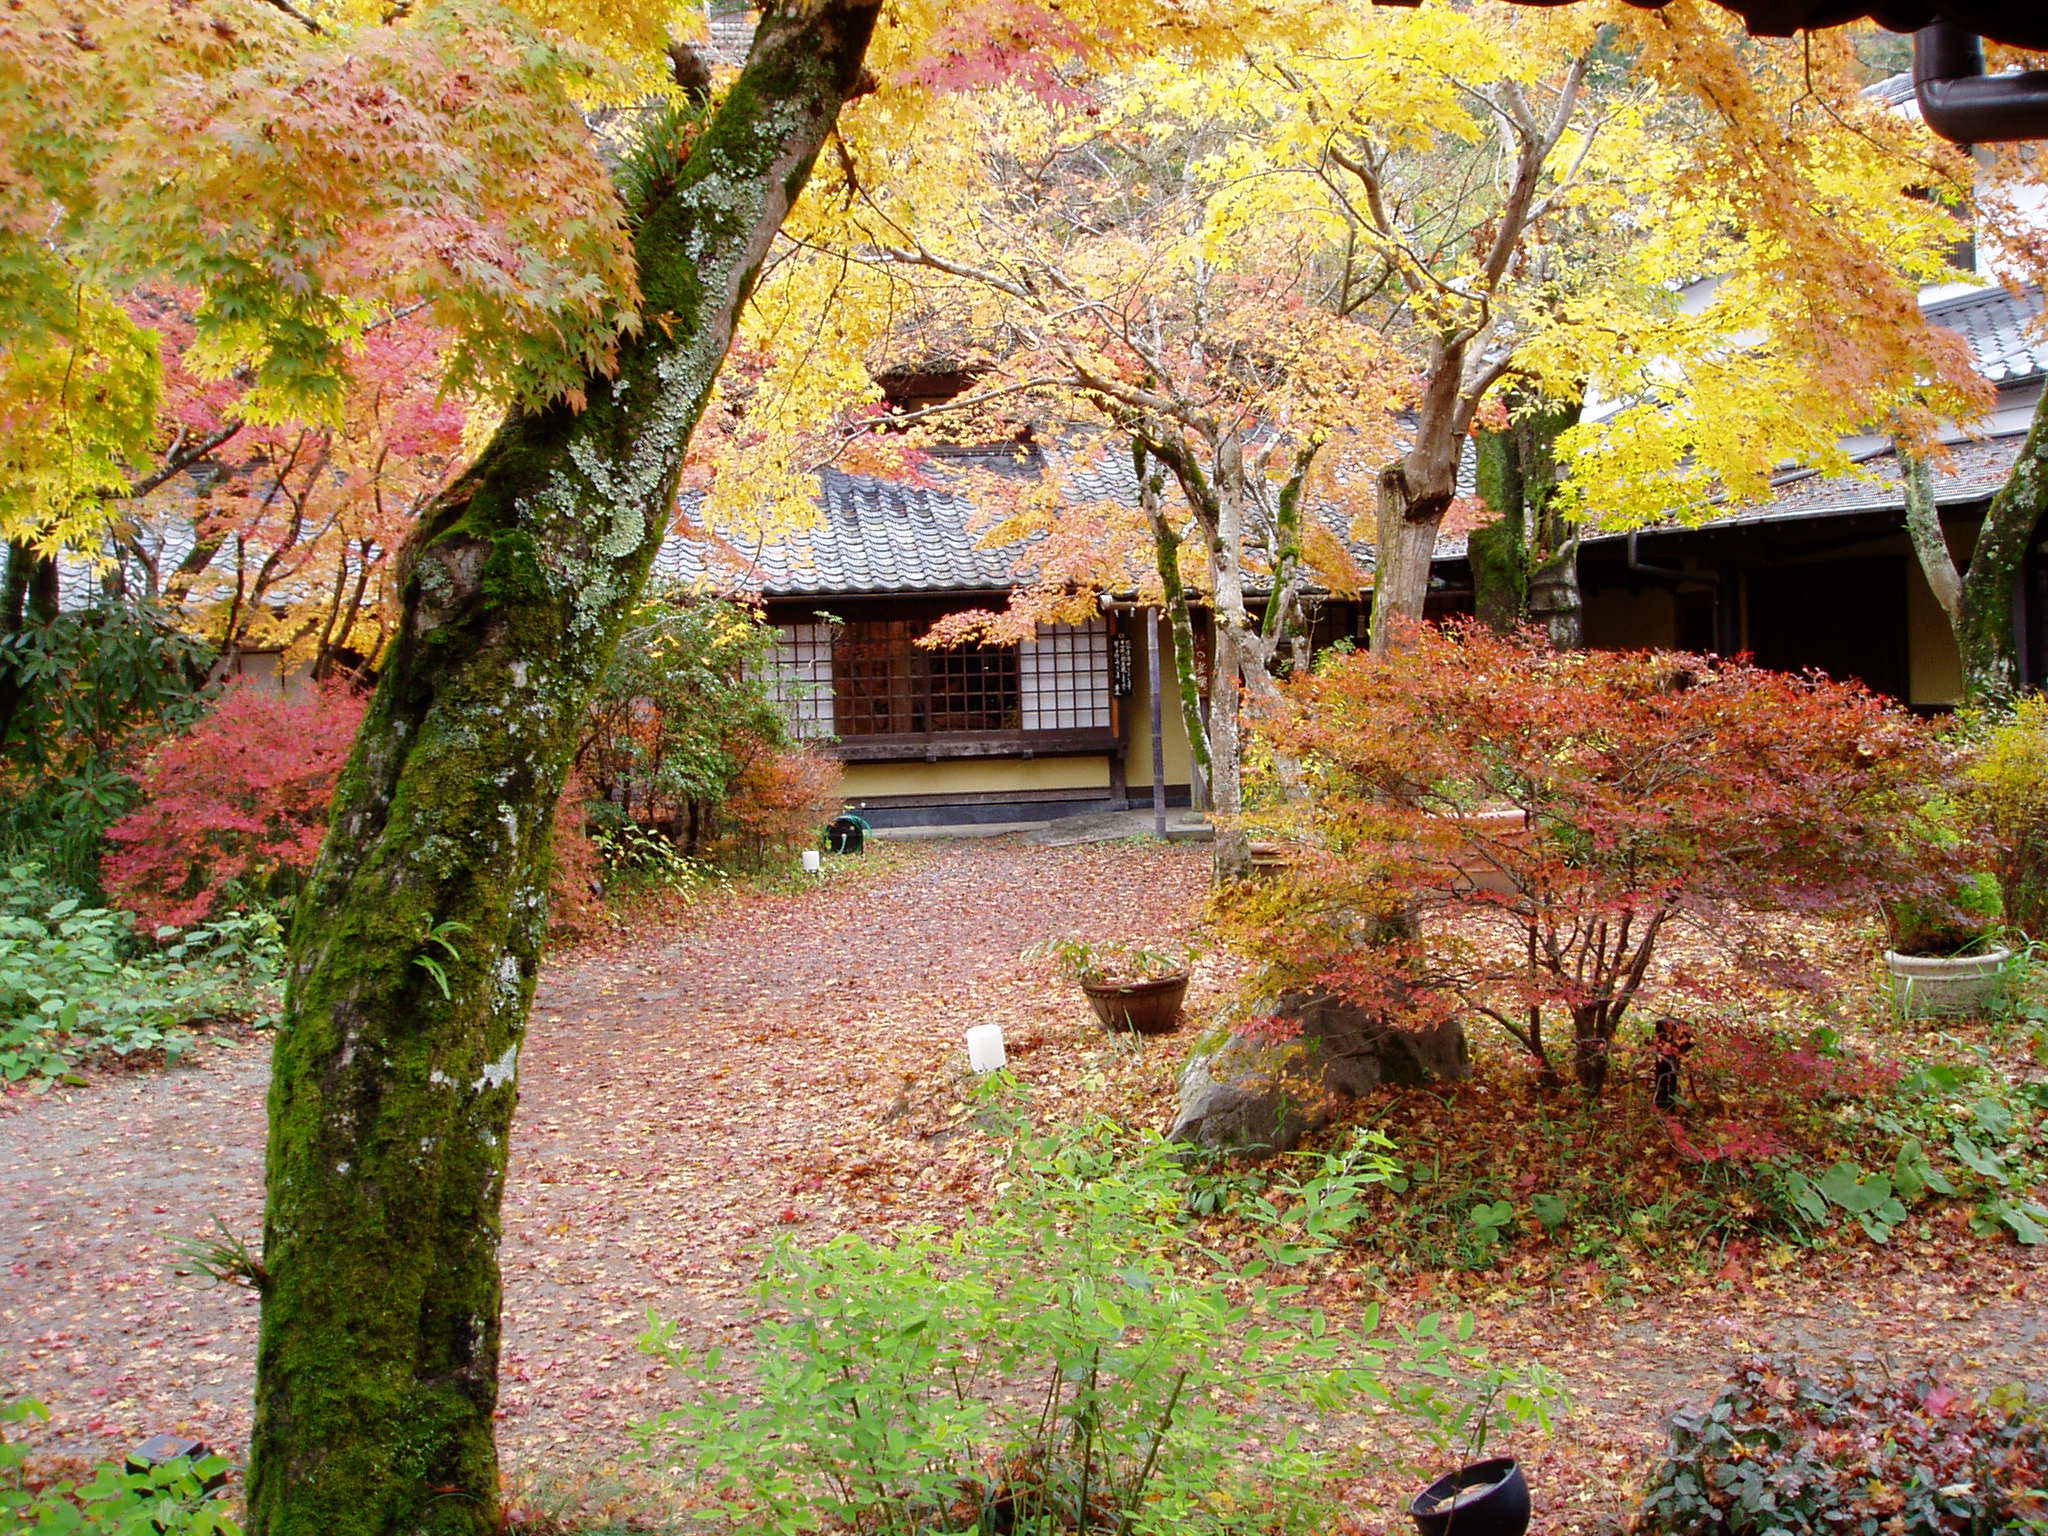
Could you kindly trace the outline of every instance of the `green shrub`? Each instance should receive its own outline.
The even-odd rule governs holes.
[[[178,1459],[141,1471],[110,1463],[101,1464],[87,1483],[33,1481],[29,1475],[24,1450],[0,1437],[0,1522],[11,1536],[211,1536],[240,1536],[240,1528],[227,1514],[227,1505],[207,1488],[228,1468],[224,1458]],[[49,1416],[41,1403],[0,1403],[0,1426]]]
[[[1989,731],[1981,752],[1966,774],[1965,797],[1990,834],[1996,857],[1996,870],[2007,922],[2030,939],[2048,938],[2048,698],[2034,694],[2019,701],[2009,718]]]
[[[1389,1406],[1433,1438],[1481,1440],[1487,1425],[1548,1410],[1542,1391],[1510,1384],[1469,1345],[1469,1321],[1427,1317],[1411,1332],[1383,1326],[1374,1307],[1341,1340],[1293,1288],[1269,1283],[1263,1263],[1234,1268],[1201,1248],[1187,1225],[1185,1171],[1163,1140],[1101,1128],[1054,1137],[1019,1130],[992,1212],[949,1233],[913,1229],[882,1243],[848,1232],[807,1251],[788,1241],[774,1249],[759,1291],[765,1306],[740,1384],[718,1351],[697,1359],[675,1348],[672,1326],[657,1326],[646,1345],[696,1376],[700,1395],[645,1430],[651,1442],[719,1495],[717,1514],[757,1533],[842,1529],[873,1536],[939,1531],[1205,1533],[1327,1530],[1331,1464],[1302,1446],[1287,1410],[1329,1414],[1369,1403]]]
[[[630,884],[667,884],[635,844],[639,833],[663,837],[681,857],[757,872],[790,860],[798,849],[814,844],[820,829],[839,804],[837,762],[796,743],[779,704],[773,660],[778,632],[746,605],[667,586],[649,592],[628,618],[628,630],[595,690],[575,756],[576,774],[589,793],[594,832],[616,840],[608,862]]]
[[[1934,1382],[1875,1379],[1848,1367],[1838,1379],[1812,1375],[1792,1361],[1759,1358],[1747,1362],[1710,1405],[1674,1415],[1668,1457],[1651,1482],[1634,1529],[1642,1536],[1744,1536],[1805,1531],[1921,1536],[2048,1530],[2048,1425],[2021,1392],[2007,1390],[1977,1404]]]
[[[89,901],[100,899],[100,861],[106,828],[133,806],[138,792],[132,769],[150,746],[204,713],[208,652],[203,643],[179,631],[170,615],[148,602],[110,600],[30,624],[0,639],[0,691],[15,689],[15,705],[0,724],[0,863],[40,862]]]
[[[83,905],[75,896],[53,901],[35,866],[19,866],[0,876],[0,1081],[60,1079],[87,1056],[158,1051],[173,1060],[192,1044],[188,1024],[211,1017],[256,1017],[268,1009],[283,959],[277,922],[266,914],[237,914],[178,933],[166,929],[157,949],[139,944],[127,913]]]

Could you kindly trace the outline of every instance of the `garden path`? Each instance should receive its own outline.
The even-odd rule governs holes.
[[[649,1309],[681,1321],[685,1339],[704,1343],[742,1326],[752,1252],[776,1233],[876,1228],[958,1209],[983,1176],[965,1136],[963,1029],[1000,1020],[1019,1074],[1054,1118],[1104,1109],[1163,1125],[1186,1036],[1136,1053],[1102,1037],[1077,997],[1017,956],[1046,934],[1158,936],[1188,925],[1207,876],[1206,849],[1123,844],[1057,848],[1005,840],[887,849],[805,891],[724,899],[692,923],[648,928],[551,965],[535,1006],[506,1206],[503,1441],[515,1478],[615,1456],[671,1389],[634,1346]],[[48,1446],[99,1455],[161,1430],[185,1430],[235,1452],[246,1443],[256,1309],[248,1293],[176,1278],[172,1235],[203,1234],[217,1215],[237,1235],[258,1232],[266,1040],[211,1042],[175,1071],[108,1075],[83,1088],[0,1099],[0,1397],[37,1396],[56,1412],[41,1437]],[[1601,1530],[1676,1402],[1709,1391],[1746,1347],[1774,1343],[1815,1355],[1867,1350],[1897,1365],[1991,1380],[2037,1373],[2043,1342],[2043,1263],[2028,1253],[1937,1236],[1900,1252],[1864,1248],[1746,1260],[1682,1294],[1649,1275],[1631,1304],[1590,1264],[1545,1283],[1421,1280],[1385,1298],[1396,1313],[1470,1303],[1501,1358],[1548,1363],[1575,1393],[1581,1408],[1531,1466],[1555,1529]],[[1377,1293],[1339,1274],[1316,1287],[1338,1316]],[[1214,1002],[1217,981],[1198,970],[1191,1009]]]

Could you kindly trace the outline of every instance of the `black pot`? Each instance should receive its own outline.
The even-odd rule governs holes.
[[[1408,1510],[1423,1536],[1524,1536],[1532,1518],[1528,1485],[1516,1460],[1502,1456],[1470,1465],[1435,1481],[1411,1502]]]

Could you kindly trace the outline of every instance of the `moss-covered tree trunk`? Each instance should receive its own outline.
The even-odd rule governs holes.
[[[1205,810],[1210,804],[1210,762],[1206,726],[1202,715],[1191,610],[1178,565],[1181,539],[1164,512],[1164,480],[1140,438],[1132,441],[1133,462],[1139,484],[1140,507],[1153,534],[1155,565],[1162,585],[1163,606],[1173,646],[1176,698],[1190,755],[1192,808]]]
[[[592,378],[584,410],[563,407],[507,422],[474,467],[434,507],[406,554],[402,626],[337,796],[327,844],[299,907],[270,1097],[261,1338],[248,1507],[255,1536],[480,1536],[499,1529],[493,1415],[498,1385],[500,1204],[522,1039],[541,953],[550,822],[586,702],[665,530],[685,446],[767,247],[858,74],[877,0],[829,1],[764,15],[747,68],[681,168],[646,191],[635,234],[647,324],[624,345],[615,378]]]
[[[1496,521],[1473,531],[1468,543],[1478,618],[1502,633],[1528,623],[1541,624],[1553,646],[1571,650],[1583,646],[1582,602],[1577,575],[1578,532],[1561,514],[1555,494],[1560,482],[1555,446],[1559,435],[1580,418],[1578,402],[1561,407],[1532,404],[1518,407],[1515,419],[1505,428],[1477,433],[1477,481],[1481,501],[1498,514]]]
[[[1924,575],[1948,619],[1960,654],[1963,703],[1984,704],[2008,698],[2017,690],[2019,677],[2014,602],[2017,582],[2027,550],[2048,508],[2048,393],[2044,391],[2009,477],[1990,502],[1966,567],[1958,571],[1944,538],[1928,465],[1901,445],[1897,447],[1904,482],[1906,525]]]

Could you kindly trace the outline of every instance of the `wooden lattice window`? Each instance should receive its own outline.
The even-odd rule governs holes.
[[[864,621],[845,624],[836,636],[832,659],[836,719],[841,737],[914,733],[922,731],[922,711],[916,688],[917,655],[913,644],[918,627],[906,621]]]
[[[1026,731],[1106,729],[1111,725],[1107,623],[1098,617],[1080,624],[1040,625],[1035,639],[1019,647],[1022,693],[1021,723]]]
[[[1019,657],[1012,647],[963,646],[924,652],[928,670],[930,713],[929,729],[935,732],[1011,731],[1019,728]]]
[[[1040,626],[1036,638],[1019,646],[960,646],[933,650],[915,644],[930,620],[916,619],[785,625],[773,659],[774,693],[800,739],[1105,730],[1111,725],[1109,649],[1106,624],[1100,618],[1078,625]]]
[[[836,733],[833,668],[833,627],[824,623],[781,625],[781,635],[769,659],[769,692],[789,723],[792,735],[801,740],[828,739]]]

